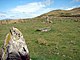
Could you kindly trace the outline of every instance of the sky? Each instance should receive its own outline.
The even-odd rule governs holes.
[[[20,19],[29,18],[33,18],[40,15],[48,12],[54,10],[59,9],[68,10],[78,7],[80,7],[80,0],[0,0],[0,20],[3,19]]]

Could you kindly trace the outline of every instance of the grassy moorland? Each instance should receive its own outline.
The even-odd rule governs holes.
[[[75,19],[73,18],[52,18],[53,23],[49,23],[45,22],[45,19],[35,18],[37,19],[27,20],[27,21],[23,23],[19,23],[5,24],[0,25],[0,48],[2,45],[6,35],[9,31],[9,29],[13,26],[18,28],[23,34],[29,49],[31,58],[33,60],[80,60],[80,18]],[[43,32],[37,31],[35,30],[39,28],[44,28],[47,27],[51,28],[51,30],[47,32]]]

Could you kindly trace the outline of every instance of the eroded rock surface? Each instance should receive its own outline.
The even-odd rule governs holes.
[[[2,60],[30,60],[29,52],[27,46],[25,42],[25,39],[24,39],[22,34],[17,28],[13,27],[9,30],[11,31],[8,33],[4,42],[4,45],[2,51]]]

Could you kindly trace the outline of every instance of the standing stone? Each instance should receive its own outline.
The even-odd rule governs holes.
[[[25,42],[25,39],[24,39],[22,34],[17,28],[13,27],[9,30],[11,31],[8,33],[4,42],[4,45],[2,50],[3,52],[2,56],[2,60],[30,60],[29,52],[27,46]]]

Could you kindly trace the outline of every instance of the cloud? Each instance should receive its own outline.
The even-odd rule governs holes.
[[[49,4],[53,3],[51,1],[53,0],[46,0],[42,2],[34,2],[23,5],[16,6],[16,7],[11,9],[7,12],[11,19],[12,18],[30,18],[35,17],[47,12],[51,11],[51,8],[46,7],[51,5]]]
[[[80,5],[76,6],[74,6],[66,8],[64,9],[66,10],[70,10],[74,8],[80,7]]]
[[[46,0],[42,2],[34,2],[23,5],[17,6],[16,7],[11,9],[10,11],[16,13],[30,13],[37,12],[42,9],[46,8],[48,6],[52,3],[52,0]]]
[[[51,5],[54,1],[55,0],[44,0],[43,4],[47,5]]]
[[[3,15],[4,18],[11,18],[9,19],[13,18],[11,19],[24,18],[32,18],[40,15],[44,13],[46,13],[52,10],[52,8],[49,8],[47,7],[51,5],[53,0],[45,0],[40,2],[36,2],[28,3],[23,5],[19,5],[14,8],[9,9],[11,10],[6,11],[6,14],[1,14],[0,13],[1,17]]]
[[[80,0],[72,0],[72,2],[80,2]]]
[[[80,0],[75,0],[76,2],[80,2]]]
[[[15,13],[11,12],[13,13],[9,13],[8,16],[10,14],[10,18],[16,19],[19,18],[32,18],[40,15],[44,13],[46,13],[52,10],[51,8],[45,8],[47,9],[43,8],[35,12],[30,12],[26,13],[28,12],[24,12],[18,13],[20,12]]]
[[[18,6],[17,6],[9,11],[12,11],[10,12],[19,13],[31,13],[36,12],[41,9],[45,7],[45,5],[40,2],[32,2],[34,3],[29,3],[24,5]]]
[[[0,12],[0,17],[6,17],[6,14],[2,12]]]

